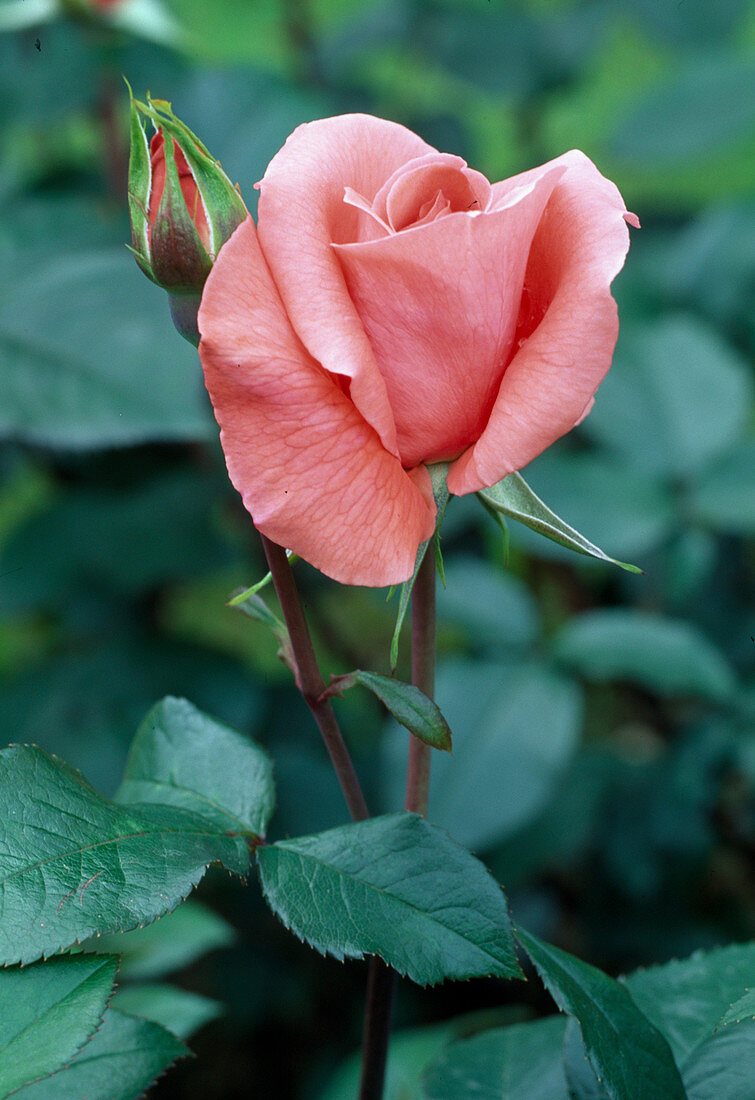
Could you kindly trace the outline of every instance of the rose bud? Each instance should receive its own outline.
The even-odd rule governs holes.
[[[247,216],[247,211],[237,190],[197,137],[173,113],[168,102],[149,99],[146,105],[131,97],[131,149],[129,167],[129,202],[131,217],[133,252],[142,270],[159,286],[168,291],[172,317],[180,334],[196,345],[199,340],[196,318],[203,287],[220,248]],[[141,115],[151,120],[156,132],[149,143]]]
[[[440,153],[403,126],[365,115],[345,115],[299,126],[272,160],[260,184],[258,228],[249,217],[224,248],[206,283],[199,314],[200,353],[230,475],[258,529],[339,582],[372,586],[400,583],[412,576],[419,544],[431,537],[437,510],[428,467],[445,464],[450,495],[476,494],[526,465],[585,416],[612,359],[618,332],[617,308],[609,287],[623,264],[630,240],[626,222],[636,225],[618,190],[582,152],[573,151],[507,180],[492,183],[457,156]]]

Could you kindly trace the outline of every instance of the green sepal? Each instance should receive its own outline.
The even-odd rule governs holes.
[[[190,168],[206,211],[210,236],[209,257],[214,262],[221,247],[238,225],[246,219],[248,212],[239,192],[201,141],[189,128],[174,115],[170,102],[148,97],[147,104],[136,101],[137,109],[152,121],[156,128],[161,129],[175,140],[181,149]]]
[[[450,495],[447,485],[448,461],[426,466],[431,479],[436,509],[436,522],[434,534],[430,537],[435,541],[436,565],[445,586],[445,580],[439,538],[440,529]],[[398,664],[398,648],[400,634],[416,579],[431,540],[427,540],[418,547],[414,570],[411,578],[402,584],[396,622],[390,648],[390,667],[393,672]]]
[[[163,191],[152,228],[150,244],[150,260],[153,273],[159,285],[170,290],[201,292],[212,266],[212,260],[201,239],[192,216],[183,197],[173,141],[165,139],[163,147],[166,171]]]
[[[558,517],[533,491],[518,472],[513,472],[493,486],[479,491],[476,496],[487,510],[515,520],[555,542],[577,553],[614,564],[631,573],[640,574],[644,571],[636,566],[613,559]]]
[[[148,214],[151,174],[149,141],[130,86],[126,80],[130,98],[130,145],[128,187],[128,196],[132,233],[132,250],[139,265],[150,279],[155,280],[149,259],[149,245]]]

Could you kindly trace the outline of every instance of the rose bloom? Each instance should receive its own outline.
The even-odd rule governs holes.
[[[272,160],[260,185],[258,228],[247,218],[223,247],[206,282],[199,313],[200,353],[230,475],[258,529],[339,582],[375,586],[398,583],[412,576],[418,545],[433,534],[436,511],[426,464],[449,461],[447,484],[452,495],[470,494],[521,468],[581,420],[610,364],[618,332],[617,310],[609,288],[628,250],[627,214],[620,194],[583,153],[575,151],[495,185],[458,157],[438,152],[405,127],[370,116],[346,115],[301,125]]]

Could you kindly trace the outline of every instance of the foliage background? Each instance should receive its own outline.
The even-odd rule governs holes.
[[[40,744],[78,766],[102,793],[113,793],[136,725],[152,703],[166,693],[179,694],[266,743],[275,759],[279,798],[273,837],[309,832],[345,821],[344,807],[311,723],[264,629],[225,605],[230,593],[263,573],[254,531],[227,479],[196,355],[172,330],[165,300],[143,277],[125,249],[125,73],[136,93],[165,97],[214,152],[253,209],[253,184],[290,131],[303,120],[360,109],[400,121],[496,180],[579,146],[613,179],[643,223],[615,288],[623,324],[614,366],[585,425],[529,467],[526,478],[556,511],[609,553],[643,565],[641,578],[575,558],[523,529],[512,530],[508,564],[497,529],[472,500],[453,501],[443,532],[448,588],[441,594],[439,698],[457,737],[454,758],[436,762],[431,815],[493,867],[523,924],[613,973],[755,934],[753,781],[755,777],[752,579],[755,485],[751,372],[755,238],[755,6],[743,0],[304,0],[171,0],[170,9],[185,32],[178,48],[111,31],[102,20],[64,17],[0,37],[0,262],[3,272],[0,305],[0,738]],[[175,1068],[153,1091],[158,1097],[239,1096],[336,1097],[327,1082],[336,1065],[358,1045],[364,967],[321,959],[284,933],[255,890],[210,875],[200,895],[237,930],[234,945],[205,956],[177,975],[184,987],[223,1001],[227,1011],[192,1040],[199,1060]],[[297,567],[326,671],[385,667],[395,611],[382,592],[340,589],[301,563]],[[373,806],[397,807],[404,745],[371,698],[352,692],[338,707]],[[490,980],[423,991],[401,987],[397,1024],[427,1024],[482,1007],[518,1019],[552,1007],[534,989]]]

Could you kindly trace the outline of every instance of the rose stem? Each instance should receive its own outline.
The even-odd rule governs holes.
[[[261,534],[261,540],[288,632],[298,672],[298,685],[320,731],[340,784],[352,819],[358,821],[366,819],[369,813],[361,787],[330,702],[320,698],[325,687],[315,654],[300,598],[285,550]]]
[[[371,961],[367,993],[367,1007],[364,1032],[360,1100],[381,1100],[382,1096],[391,1022],[391,1014],[397,974],[375,956]],[[412,596],[412,683],[432,699],[434,692],[435,641],[435,562],[434,555],[429,547],[416,578]],[[425,815],[427,811],[430,772],[431,748],[410,735],[405,809]]]

